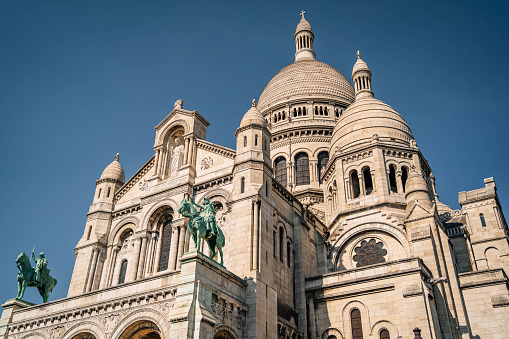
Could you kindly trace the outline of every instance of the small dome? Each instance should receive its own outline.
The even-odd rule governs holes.
[[[124,171],[120,163],[119,162],[119,154],[117,153],[116,157],[115,155],[115,160],[106,167],[101,176],[100,179],[111,179],[118,180],[123,183],[125,182],[125,176]]]
[[[338,121],[334,129],[331,141],[331,152],[337,148],[342,152],[347,149],[376,140],[388,144],[409,146],[413,137],[410,129],[402,117],[392,107],[381,101],[373,98],[367,98],[356,101],[346,109]]]
[[[267,123],[263,116],[258,109],[257,109],[255,100],[253,99],[252,107],[247,111],[241,121],[239,128],[254,124],[264,126],[262,127],[267,127]]]
[[[421,174],[414,170],[411,170],[407,179],[405,187],[405,197],[407,201],[414,200],[418,200],[422,205],[427,205],[431,202],[429,197],[430,193],[427,185],[424,179]]]
[[[353,67],[352,73],[352,77],[356,72],[363,71],[370,72],[370,70],[367,64],[359,57]]]
[[[302,18],[297,26],[295,34],[295,36],[298,32],[306,30],[307,31],[313,32],[310,23],[304,18]]]

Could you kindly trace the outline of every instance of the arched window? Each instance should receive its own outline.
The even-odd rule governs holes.
[[[302,116],[302,111],[300,106],[298,109],[298,116]]]
[[[320,115],[323,115],[323,106],[320,106],[320,110],[318,111],[320,111]]]
[[[401,174],[402,185],[403,193],[405,193],[406,186],[406,182],[408,178],[408,168],[406,167],[402,167],[402,176]]]
[[[265,183],[266,193],[266,197],[269,197],[269,185],[267,180]]]
[[[123,260],[121,264],[119,276],[118,284],[123,284],[125,281],[127,269],[128,262],[127,260]]]
[[[100,198],[102,189],[100,187],[99,189],[97,198]]]
[[[255,143],[254,143],[256,147],[258,144],[258,135],[255,135]]]
[[[108,188],[107,195],[107,197],[110,197],[111,189],[112,188]]]
[[[275,259],[277,255],[277,235],[275,229],[273,232],[273,255]]]
[[[315,106],[315,115],[318,115],[318,108],[319,107]]]
[[[283,262],[284,262],[284,231],[283,227],[280,227],[279,230],[279,251],[280,261]]]
[[[338,338],[334,335],[331,335],[326,338],[328,339],[336,339]]]
[[[360,188],[358,174],[356,170],[353,170],[350,174],[350,176],[352,191],[353,198],[358,198],[360,195]]]
[[[367,195],[371,194],[373,190],[373,184],[370,169],[369,167],[365,167],[362,172],[363,174],[365,188],[366,194]]]
[[[241,178],[241,193],[245,193],[245,178]]]
[[[290,242],[287,242],[287,266],[290,267],[291,267],[291,246]]]
[[[247,136],[244,136],[244,147],[247,147]]]
[[[481,222],[483,228],[487,227],[486,226],[485,218],[483,214],[484,213],[480,213],[479,215]]]
[[[324,107],[324,113],[327,117],[328,115],[328,111],[327,107]]]
[[[392,192],[397,193],[396,173],[396,169],[395,165],[391,165],[393,164],[389,165],[389,180],[390,188]]]
[[[286,117],[285,112],[284,110],[282,113],[282,120],[285,120]]]
[[[90,240],[92,230],[92,226],[89,226],[89,228],[87,236],[87,240]]]
[[[327,151],[323,151],[318,154],[318,158],[317,171],[319,178],[319,182],[321,185],[322,181],[321,180],[322,172],[325,168],[327,164],[329,159],[329,155]]]
[[[287,184],[287,173],[286,160],[285,158],[281,156],[276,159],[275,164],[275,177],[276,179],[281,185],[286,186]]]
[[[306,185],[310,184],[309,163],[309,159],[307,154],[303,152],[301,152],[295,156],[296,172],[296,185]]]
[[[223,209],[223,205],[222,203],[218,201],[215,201],[211,203],[214,205],[214,208],[216,211],[217,212]]]
[[[161,248],[160,257],[158,265],[158,271],[163,271],[168,269],[172,234],[172,215],[166,215],[162,223]]]
[[[380,332],[380,339],[390,339],[390,335],[388,330],[386,329],[382,329]]]
[[[293,110],[293,116],[296,117],[297,117],[297,110],[295,107]],[[299,109],[299,114],[300,112],[300,107]]]
[[[363,339],[362,324],[361,315],[359,310],[354,308],[351,312],[351,318],[352,338],[355,339]]]
[[[306,108],[304,106],[302,110],[303,110],[303,116],[306,116],[307,112]]]

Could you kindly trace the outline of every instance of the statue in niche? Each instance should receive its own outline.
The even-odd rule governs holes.
[[[180,139],[176,138],[175,141],[175,145],[172,150],[171,155],[171,176],[173,177],[177,176],[178,169],[181,167],[182,163],[182,159],[183,155],[184,147],[181,143]]]

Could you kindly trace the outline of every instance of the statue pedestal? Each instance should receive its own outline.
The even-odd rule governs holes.
[[[2,306],[3,310],[2,315],[0,319],[0,339],[8,338],[7,337],[8,326],[11,321],[14,311],[35,305],[35,304],[21,300],[15,299],[8,299]]]

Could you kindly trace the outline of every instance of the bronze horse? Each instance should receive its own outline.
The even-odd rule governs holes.
[[[49,298],[49,294],[56,285],[57,283],[57,279],[48,275],[49,276],[40,283],[35,280],[35,269],[31,265],[29,257],[24,253],[26,252],[21,252],[15,261],[19,269],[17,277],[18,283],[18,291],[16,299],[22,299],[24,295],[27,286],[33,287],[37,287],[42,297],[45,304]]]

